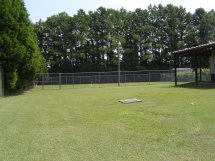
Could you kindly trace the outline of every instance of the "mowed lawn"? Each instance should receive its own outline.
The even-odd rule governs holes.
[[[83,88],[55,90],[41,90],[41,86],[22,95],[3,98],[0,98],[0,161],[192,161],[215,161],[215,88],[209,89],[198,89],[173,87],[173,84],[153,84],[150,85],[127,87]],[[135,98],[142,99],[144,102],[124,105],[117,101],[125,98]]]

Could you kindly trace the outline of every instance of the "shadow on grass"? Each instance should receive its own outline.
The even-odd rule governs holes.
[[[190,83],[185,83],[177,85],[176,88],[183,88],[198,89],[214,89],[215,87],[215,82],[210,82],[212,81],[208,82],[199,82],[197,86],[194,82]]]
[[[32,90],[36,87],[30,86],[19,90],[15,92],[5,92],[3,97],[1,98],[13,97],[17,96],[24,95],[32,91]]]

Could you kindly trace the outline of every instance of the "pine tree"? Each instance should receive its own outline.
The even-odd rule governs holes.
[[[8,94],[16,92],[23,89],[31,83],[36,73],[41,72],[45,69],[45,61],[41,55],[37,42],[36,36],[34,32],[33,26],[28,18],[28,14],[25,8],[23,0],[0,0],[0,20],[1,18],[0,25],[0,60],[2,63],[4,70],[4,75],[5,93]]]

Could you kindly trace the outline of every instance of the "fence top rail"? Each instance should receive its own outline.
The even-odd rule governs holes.
[[[111,73],[118,73],[119,71],[107,71],[105,72],[83,72],[69,73],[37,73],[37,75],[41,75],[56,74],[56,75],[63,74],[93,74],[98,73],[96,74]],[[145,72],[171,72],[175,70],[139,70],[137,71],[120,71],[122,73],[127,73],[125,72],[129,73],[134,72],[132,73]]]

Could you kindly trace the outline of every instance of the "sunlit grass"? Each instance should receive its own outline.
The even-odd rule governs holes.
[[[50,88],[54,90],[43,90],[39,87],[22,95],[3,98],[0,99],[0,160],[7,161],[85,161],[111,161],[122,161],[163,160],[167,161],[190,160],[196,161],[199,160],[215,160],[215,98],[214,100],[215,89],[202,89],[173,87],[173,84],[162,83],[162,84],[155,83],[150,85],[136,86],[129,86],[93,88],[66,88],[62,85],[62,90],[58,90],[58,87]],[[143,100],[143,102],[124,105],[117,101],[126,98],[137,98]]]

